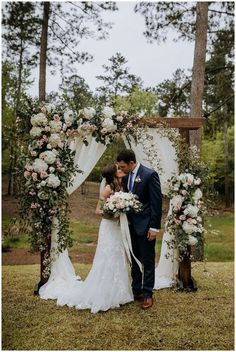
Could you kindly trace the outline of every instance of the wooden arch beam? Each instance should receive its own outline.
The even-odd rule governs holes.
[[[154,128],[161,124],[165,125],[171,128],[175,128],[191,130],[196,130],[202,127],[204,127],[203,126],[205,122],[205,118],[201,118],[179,117],[170,117],[172,118],[166,117],[161,117],[163,118],[157,117],[153,117],[151,118],[147,118],[143,119],[140,123],[141,126],[145,126]]]

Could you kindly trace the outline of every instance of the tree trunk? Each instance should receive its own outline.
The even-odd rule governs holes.
[[[45,101],[46,95],[46,69],[47,53],[48,33],[49,9],[50,11],[50,2],[44,2],[43,5],[43,17],[42,32],[41,37],[40,58],[40,62],[39,83],[39,101]]]
[[[206,53],[207,39],[208,17],[208,2],[197,2],[196,27],[195,43],[194,56],[193,69],[191,89],[191,104],[190,117],[193,118],[198,117],[202,117],[202,105],[204,85],[205,63]],[[196,145],[199,150],[201,145],[201,129],[195,131],[190,131],[190,145]]]
[[[39,84],[39,101],[41,102],[45,101],[46,95],[46,68],[47,54],[48,32],[48,26],[50,6],[50,2],[43,2],[43,16],[42,31],[41,38],[40,57],[40,61]],[[46,247],[44,251],[40,252],[40,260],[41,264],[40,273],[40,281],[36,285],[34,291],[35,294],[38,294],[41,286],[47,282],[48,278],[44,277],[43,274],[45,268],[44,261],[50,255],[51,241],[51,234],[48,234],[46,242]]]
[[[10,161],[9,172],[8,194],[9,195],[15,194],[16,190],[15,179],[15,175],[14,173],[16,165],[17,155],[18,142],[17,140],[16,121],[20,107],[21,91],[22,81],[23,59],[23,54],[24,50],[23,45],[23,41],[21,37],[20,48],[19,64],[18,68],[17,87],[17,91],[15,107],[14,106],[15,121],[15,125],[12,131],[12,136],[10,152],[11,157]],[[23,25],[23,17],[22,19],[22,27]],[[21,28],[22,32],[25,28]]]
[[[227,111],[227,107],[225,107],[224,120],[224,179],[225,197],[225,205],[227,208],[230,204],[229,184],[229,180],[228,179],[229,175],[229,171],[228,158],[229,157],[228,152],[228,128]]]

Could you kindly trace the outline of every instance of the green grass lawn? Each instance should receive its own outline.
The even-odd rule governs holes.
[[[233,325],[233,262],[217,263],[206,263],[193,264],[193,276],[197,281],[199,289],[196,293],[175,292],[171,289],[161,290],[154,293],[154,306],[147,311],[141,310],[139,304],[135,302],[110,311],[94,314],[87,310],[80,311],[73,308],[63,307],[57,307],[55,301],[45,301],[33,295],[33,288],[39,272],[39,265],[3,266],[3,301],[2,350],[9,350],[230,350],[234,350],[233,339],[234,334]],[[85,278],[91,266],[82,264],[75,264],[76,272]]]
[[[206,260],[213,261],[227,261],[234,260],[234,213],[224,213],[224,215],[217,216],[211,217],[207,217],[205,221],[205,226],[208,231],[205,236],[205,248],[204,248]]]
[[[234,213],[225,213],[222,215],[205,218],[205,226],[208,231],[205,236],[205,246],[204,251],[206,260],[211,261],[230,261],[234,259]],[[72,218],[71,223],[71,228],[73,231],[73,235],[74,241],[73,250],[78,251],[81,253],[88,253],[92,248],[88,245],[92,243],[96,244],[99,226],[87,223],[83,223]],[[13,248],[29,248],[28,239],[26,235],[18,236],[13,235],[6,238],[4,245]],[[158,236],[156,251],[159,256],[160,253],[161,241],[163,234],[163,229]],[[6,216],[3,220],[3,230],[9,224],[10,218]]]
[[[142,311],[136,302],[107,312],[92,314],[88,311],[79,311],[75,309],[66,307],[57,307],[55,301],[44,301],[33,295],[33,288],[39,274],[39,265],[25,265],[3,266],[2,294],[3,304],[2,322],[3,350],[230,350],[234,349],[233,340],[233,271],[234,245],[234,218],[232,213],[226,213],[222,215],[206,218],[205,227],[209,230],[205,237],[205,251],[206,263],[192,263],[192,272],[199,288],[196,293],[178,293],[170,289],[158,291],[154,294],[155,304],[149,311]],[[71,227],[74,232],[74,244],[73,249],[81,253],[90,253],[95,250],[99,226],[71,219]],[[13,233],[4,240],[11,248],[30,248],[26,236],[20,236]],[[76,272],[84,279],[91,268],[91,264],[75,264]],[[161,239],[163,232],[160,232],[157,244],[157,253],[160,254]],[[3,220],[3,230],[9,224],[10,218],[6,216]]]

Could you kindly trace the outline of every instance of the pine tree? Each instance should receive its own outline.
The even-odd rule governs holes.
[[[141,86],[142,82],[141,79],[133,74],[129,73],[129,69],[126,65],[127,61],[124,56],[121,55],[121,53],[117,53],[108,59],[110,65],[103,65],[104,73],[103,75],[96,76],[97,79],[102,81],[102,85],[96,89],[100,94],[102,101],[106,103],[109,102],[113,103],[119,94],[123,95],[123,94],[131,92],[136,86]]]
[[[30,85],[29,76],[31,68],[36,66],[37,58],[35,46],[32,50],[32,46],[38,44],[40,22],[35,15],[36,5],[30,2],[9,2],[4,5],[2,21],[3,27],[3,45],[4,43],[3,57],[13,65],[15,74],[15,87],[14,96],[12,96],[12,114],[14,115],[11,119],[10,131],[11,137],[9,140],[10,154],[9,181],[8,190],[8,194],[14,193],[15,189],[15,179],[14,174],[16,166],[18,149],[19,149],[17,134],[17,118],[21,109],[25,86]],[[7,107],[3,104],[3,108]]]

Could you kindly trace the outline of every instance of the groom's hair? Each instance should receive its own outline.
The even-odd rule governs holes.
[[[124,149],[126,150],[122,150],[118,155],[117,158],[117,162],[119,162],[123,161],[128,164],[129,164],[130,161],[134,161],[136,164],[136,157],[134,151],[130,149]]]

